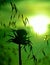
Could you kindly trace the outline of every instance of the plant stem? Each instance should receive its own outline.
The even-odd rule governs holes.
[[[21,54],[21,45],[19,43],[19,65],[22,65]]]

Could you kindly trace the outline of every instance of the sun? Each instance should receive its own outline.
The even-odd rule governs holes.
[[[44,34],[45,33],[47,29],[47,25],[49,21],[47,16],[41,15],[37,15],[35,16],[29,17],[29,23],[33,28],[36,33],[40,34]]]

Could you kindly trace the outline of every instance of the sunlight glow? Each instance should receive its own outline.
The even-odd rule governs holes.
[[[46,16],[40,15],[36,15],[38,16],[30,17],[29,18],[29,23],[33,28],[36,33],[40,34],[44,34],[45,33],[47,29],[47,25],[49,21],[48,17]]]

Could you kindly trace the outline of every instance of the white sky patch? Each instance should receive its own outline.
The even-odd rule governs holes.
[[[47,16],[41,15],[37,15],[35,16],[29,17],[29,23],[33,28],[36,33],[40,34],[44,34],[46,32],[48,23],[49,23],[49,18]]]

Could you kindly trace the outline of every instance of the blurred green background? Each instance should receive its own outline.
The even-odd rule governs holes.
[[[10,17],[12,13],[10,2],[11,1],[15,3],[16,5],[16,6],[20,12],[20,13],[24,15],[24,17],[28,17],[29,19],[29,16],[33,16],[37,14],[42,14],[48,16],[50,19],[50,0],[0,0],[0,65],[19,65],[18,62],[18,45],[12,43],[8,43],[7,41],[9,38],[7,35],[11,33],[11,28],[15,29],[15,27],[14,26],[10,26],[9,28],[8,24],[10,20]],[[39,63],[36,64],[39,65],[50,65],[50,24],[48,24],[48,26],[46,34],[40,35],[36,34],[31,27],[28,26],[26,27],[23,25],[21,18],[19,20],[17,17],[17,13],[16,16],[13,20],[16,21],[16,29],[21,28],[26,28],[28,30],[28,35],[31,36],[30,39],[32,41],[33,45],[33,50],[34,54],[38,60],[41,59],[43,60]],[[26,61],[28,54],[27,52],[26,54],[22,48],[22,64],[25,65],[34,65],[34,61],[29,59],[27,60]],[[44,41],[45,35],[48,35],[48,41],[49,43],[47,47],[47,42],[45,39]],[[44,50],[48,58],[45,57],[42,52],[42,48]],[[4,27],[4,24],[6,24],[6,27]]]

